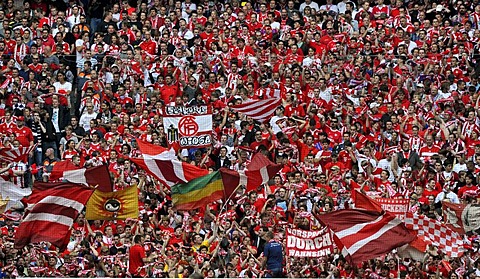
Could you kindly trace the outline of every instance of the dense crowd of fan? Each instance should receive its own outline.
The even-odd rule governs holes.
[[[53,165],[60,160],[71,160],[76,165],[88,167],[107,164],[117,191],[126,187],[139,187],[140,216],[136,220],[87,222],[81,217],[76,221],[67,251],[58,251],[47,243],[33,244],[22,250],[12,249],[18,215],[13,212],[4,215],[0,256],[3,276],[92,277],[232,277],[390,278],[399,276],[411,278],[478,278],[480,274],[477,236],[469,235],[470,244],[461,258],[448,259],[432,248],[422,263],[398,257],[394,252],[354,267],[336,250],[329,256],[318,258],[294,258],[266,252],[264,248],[273,242],[284,243],[285,227],[313,230],[320,228],[311,212],[321,214],[349,206],[352,184],[372,197],[409,198],[411,212],[441,220],[441,203],[445,200],[455,203],[476,203],[479,194],[477,186],[480,163],[479,75],[480,5],[477,0],[429,1],[420,0],[332,1],[323,2],[286,0],[232,1],[151,0],[131,1],[72,0],[68,1],[6,0],[0,4],[0,147],[37,145],[28,164],[14,163],[2,165],[1,173],[19,187],[32,187],[33,181],[48,181]],[[260,152],[284,167],[269,184],[247,193],[241,189],[226,204],[215,203],[197,211],[179,212],[173,209],[169,189],[130,162],[129,158],[140,156],[136,141],[141,140],[168,147],[167,138],[162,122],[162,107],[177,106],[213,106],[213,144],[208,148],[178,149],[179,159],[209,170],[225,167],[235,170],[245,170],[253,153]],[[231,109],[232,105],[269,98],[281,98],[283,103],[268,122],[260,123]]]

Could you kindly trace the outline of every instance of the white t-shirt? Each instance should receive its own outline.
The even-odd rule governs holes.
[[[282,131],[282,127],[281,127],[277,124],[283,121],[286,121],[287,117],[285,116],[281,117],[274,115],[270,120],[270,124],[275,135],[276,134]]]
[[[97,113],[93,112],[92,114],[85,113],[81,115],[79,122],[79,126],[84,128],[85,131],[89,131],[91,129],[90,124],[90,120],[94,119],[97,117]]]
[[[66,93],[72,91],[72,84],[70,82],[66,82],[63,84],[57,81],[53,85],[55,88],[57,93],[64,95],[68,94]]]
[[[82,52],[77,52],[79,51],[75,50],[76,54],[76,62],[78,63],[83,57],[83,56]],[[75,43],[75,47],[78,48],[76,47],[84,46],[84,40],[82,39],[77,39]]]

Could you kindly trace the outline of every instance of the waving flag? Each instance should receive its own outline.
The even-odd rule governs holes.
[[[195,179],[185,184],[177,184],[171,188],[173,206],[178,210],[191,210],[204,207],[208,204],[215,201],[228,198],[236,188],[237,185],[225,185],[219,170]]]
[[[70,160],[63,160],[65,161],[61,161],[55,162],[55,163],[50,174],[49,178],[52,182],[53,181],[60,179],[64,176],[64,172],[68,171],[77,170],[81,169],[82,168],[76,165]]]
[[[194,179],[208,174],[208,170],[202,169],[177,159],[175,152],[173,149],[168,150],[162,147],[154,145],[149,143],[138,141],[140,150],[142,153],[142,158],[131,158],[131,161],[151,175],[158,179],[166,185],[170,187],[179,183],[186,183]]]
[[[176,157],[175,151],[172,149],[168,149],[164,147],[157,145],[152,144],[141,140],[137,140],[138,147],[141,152],[143,157],[145,158],[154,159],[166,160],[175,159]]]
[[[30,188],[21,188],[9,181],[6,181],[0,178],[0,214],[8,210],[13,207],[21,201],[25,196],[29,196],[32,192]]]
[[[463,252],[463,241],[461,236],[450,228],[445,224],[437,220],[428,218],[428,217],[420,215],[413,215],[412,213],[408,213],[405,221],[406,227],[412,230],[417,231],[419,235],[423,235],[425,238],[430,240],[433,244],[438,246],[447,256],[452,257],[456,257],[460,256]]]
[[[358,190],[352,190],[352,198],[354,202],[355,208],[380,213],[384,212],[384,210],[389,211],[390,207],[386,205],[385,210],[382,206],[378,201],[372,199]],[[407,228],[412,236],[414,237],[414,240],[400,249],[399,248],[399,252],[401,252],[405,255],[408,253],[416,256],[420,258],[423,253],[426,252],[426,248],[430,241],[407,226]],[[403,213],[401,218],[397,217],[400,220],[404,221],[406,215]],[[405,206],[401,204],[400,208],[403,210]],[[394,212],[390,212],[390,214],[395,214]],[[396,207],[393,211],[397,211]]]
[[[139,213],[138,200],[138,193],[136,187],[129,187],[123,190],[114,192],[103,192],[97,189],[93,193],[86,205],[86,213],[85,218],[88,220],[114,220],[131,218],[135,219],[138,218]]]
[[[106,192],[110,192],[113,191],[113,185],[110,178],[110,174],[106,165],[104,165],[88,168],[80,168],[76,166],[68,160],[64,160],[66,161],[57,162],[54,166],[51,174],[49,178],[53,181],[55,180],[62,179],[69,182],[93,187],[97,187],[98,190]]]
[[[15,236],[15,248],[20,249],[30,243],[38,243],[44,241],[49,242],[63,250],[68,243],[70,236],[72,226],[75,220],[82,211],[93,192],[93,189],[82,185],[67,183],[35,183],[32,194],[27,198],[23,200],[26,205],[25,213]]]
[[[260,153],[255,154],[250,163],[245,171],[235,171],[227,169],[221,169],[222,176],[225,183],[230,185],[234,185],[235,187],[239,185],[245,185],[247,191],[255,190],[259,185],[266,183],[276,174],[281,170],[282,166],[278,164],[275,164],[262,154]]]
[[[6,162],[10,163],[13,162],[27,162],[29,154],[38,146],[36,145],[32,145],[34,146],[29,146],[27,147],[21,146],[17,148],[7,147],[0,148],[0,160]]]
[[[231,107],[234,111],[243,113],[243,114],[251,117],[255,120],[262,122],[269,120],[271,116],[275,113],[276,108],[281,105],[281,98],[270,98],[263,100],[257,101],[257,100],[237,105]]]
[[[385,254],[396,248],[409,243],[416,239],[410,233],[402,222],[392,214],[385,212],[381,213],[370,211],[354,209],[346,209],[316,216],[322,224],[328,226],[335,234],[335,242],[343,249],[342,253],[354,263],[359,263]]]

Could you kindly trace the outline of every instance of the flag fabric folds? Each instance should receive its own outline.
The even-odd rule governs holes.
[[[179,183],[186,183],[194,179],[208,174],[208,170],[202,169],[177,159],[175,151],[172,149],[168,149],[148,143],[142,141],[138,141],[139,148],[142,153],[142,158],[131,158],[131,161],[169,187]]]
[[[400,249],[398,250],[404,254],[410,254],[419,257],[426,251],[426,246],[432,243],[422,235],[418,235],[416,231],[412,230],[407,227],[411,235],[414,236],[414,240]],[[384,211],[381,204],[377,201],[372,199],[358,190],[352,190],[352,198],[355,204],[355,208],[359,209],[368,210],[376,212],[380,214]],[[407,216],[404,213],[402,216],[403,217]],[[391,215],[395,213],[390,212]],[[403,218],[399,220],[402,220],[406,218]]]
[[[163,160],[144,158],[132,158],[131,161],[162,182],[166,185],[170,187],[178,183],[186,183],[194,179],[204,175],[208,174],[208,170],[199,168],[193,165],[177,160]]]
[[[27,198],[22,200],[26,204],[25,213],[15,236],[15,248],[20,249],[30,243],[37,243],[46,241],[59,248],[64,251],[69,239],[72,225],[84,207],[94,190],[82,185],[67,183],[35,183],[32,194]]]
[[[252,101],[237,105],[231,106],[234,111],[243,113],[243,114],[251,117],[255,120],[260,122],[264,122],[270,119],[270,117],[274,114],[277,107],[280,106],[282,101],[281,98],[271,98],[263,100],[257,101],[259,100]]]
[[[328,226],[335,234],[335,241],[339,247],[343,248],[344,255],[356,264],[385,254],[396,248],[411,242],[416,238],[409,232],[403,223],[397,218],[393,214],[354,209],[346,209],[316,216],[322,224]]]
[[[429,240],[441,250],[449,257],[456,257],[460,256],[463,252],[463,241],[461,236],[457,233],[451,229],[445,224],[440,221],[433,219],[427,217],[422,215],[413,215],[412,213],[408,213],[405,221],[406,227],[412,230],[417,231],[419,235],[423,235],[427,239]]]
[[[30,146],[26,146],[28,147],[21,146],[17,148],[10,147],[6,147],[0,148],[0,161],[9,162],[7,163],[16,162],[27,162],[29,154],[37,147],[37,145],[34,145]]]
[[[142,153],[143,157],[147,157],[153,159],[168,160],[177,158],[174,149],[168,149],[164,147],[157,145],[156,145],[140,140],[137,139],[137,144],[139,149]]]
[[[225,184],[237,186],[240,185],[245,185],[247,192],[255,189],[262,184],[266,183],[276,174],[281,170],[282,166],[278,164],[275,164],[262,154],[260,153],[255,154],[250,163],[247,167],[247,171],[236,171],[225,169],[221,169],[223,179]]]
[[[193,180],[188,183],[174,185],[171,189],[173,206],[178,210],[191,210],[203,207],[212,202],[229,197],[237,187],[232,185],[225,187],[224,183],[222,179],[222,175],[220,171],[216,171]]]
[[[114,192],[103,192],[97,189],[92,194],[86,205],[86,213],[85,218],[88,220],[108,220],[134,218],[132,219],[137,219],[139,214],[138,199],[138,192],[136,187],[129,187],[122,190]]]
[[[451,229],[460,234],[464,234],[467,232],[475,231],[480,229],[480,206],[476,204],[456,204],[444,201],[442,203],[443,214],[445,222]]]
[[[382,211],[383,213],[383,209],[380,204],[366,195],[361,192],[357,190],[352,190],[352,199],[355,205],[355,208],[360,209],[369,210],[381,213]]]
[[[14,206],[21,201],[24,197],[29,196],[33,191],[29,188],[21,188],[9,181],[6,181],[0,178],[0,215]]]
[[[58,180],[64,176],[64,172],[69,171],[82,169],[74,164],[73,164],[71,160],[65,160],[63,161],[59,161],[55,163],[50,174],[49,179],[52,181]]]
[[[110,174],[106,165],[104,165],[88,168],[79,168],[72,163],[68,160],[66,160],[67,163],[61,162],[56,163],[53,168],[50,177],[51,180],[56,180],[62,178],[67,181],[72,183],[81,184],[88,186],[97,187],[98,190],[105,192],[109,192],[113,191],[113,185],[110,178]]]

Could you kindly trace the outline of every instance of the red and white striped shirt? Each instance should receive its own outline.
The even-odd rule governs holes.
[[[242,76],[240,74],[236,73],[229,73],[227,77],[227,87],[232,88],[230,89],[234,90],[236,89],[238,80],[241,80],[242,78]]]

